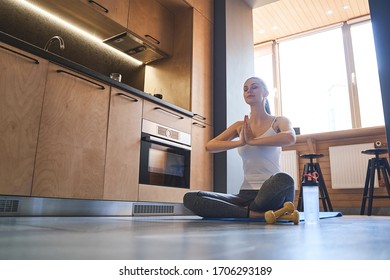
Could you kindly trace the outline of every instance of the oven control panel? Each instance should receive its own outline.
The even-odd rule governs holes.
[[[191,135],[187,133],[173,129],[145,119],[143,119],[142,124],[142,132],[147,133],[147,134],[160,137],[186,145],[191,146]]]
[[[179,141],[179,133],[181,132],[158,125],[158,135],[163,136],[174,139],[174,140]]]

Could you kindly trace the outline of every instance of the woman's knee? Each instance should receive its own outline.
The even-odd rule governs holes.
[[[285,172],[279,172],[274,175],[274,176],[279,179],[282,180],[291,181],[289,182],[293,181],[293,179],[291,175]]]
[[[276,208],[281,205],[286,201],[293,201],[295,196],[294,180],[288,173],[281,172],[274,175],[264,182],[255,199],[254,204],[259,208],[268,210]],[[252,207],[256,206],[252,206],[251,210],[256,210]]]
[[[277,173],[271,177],[265,182],[264,183],[262,189],[264,188],[264,190],[268,189],[272,189],[274,191],[272,192],[285,191],[294,191],[294,180],[289,174],[282,172],[278,173]]]
[[[272,178],[280,184],[282,184],[288,186],[294,186],[294,180],[288,173],[282,172],[278,172],[280,173],[276,173]]]
[[[282,173],[275,174],[276,178],[275,177],[276,183],[280,188],[280,191],[284,192],[286,201],[293,201],[295,197],[295,185],[294,180],[289,174],[281,172]]]
[[[191,210],[193,210],[199,207],[199,203],[200,205],[206,196],[207,197],[213,194],[212,192],[200,191],[189,191],[191,192],[187,192],[183,197],[183,205],[187,208]]]
[[[184,195],[183,200],[183,202],[184,206],[188,208],[192,208],[191,206],[193,205],[198,195],[198,192],[188,192]]]

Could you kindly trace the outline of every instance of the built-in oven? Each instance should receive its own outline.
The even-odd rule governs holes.
[[[190,169],[191,147],[191,135],[187,133],[144,119],[142,125],[139,184],[143,184],[167,187],[172,187],[190,189]]]

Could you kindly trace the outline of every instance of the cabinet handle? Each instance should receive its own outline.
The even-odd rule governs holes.
[[[158,110],[170,115],[171,115],[179,119],[183,119],[185,118],[181,116],[165,109],[159,107],[155,107],[154,110]]]
[[[130,100],[134,102],[138,102],[138,99],[135,98],[124,93],[117,93],[117,96],[119,96]]]
[[[146,34],[145,37],[153,41],[157,44],[160,44],[161,42],[152,36],[148,34]]]
[[[144,136],[140,139],[143,141],[154,143],[162,145],[169,146],[182,149],[191,151],[192,149],[191,147],[184,144],[177,143],[172,141],[163,139],[158,137],[153,137],[155,136],[147,135],[149,136]]]
[[[105,13],[109,13],[109,10],[97,2],[93,0],[89,0],[88,2],[92,4],[94,4],[101,8]]]
[[[36,59],[23,54],[8,48],[1,46],[0,47],[1,48],[13,53],[28,59],[35,63],[35,64],[39,64],[39,61]]]
[[[196,119],[203,121],[207,120],[205,119],[207,118],[199,114],[195,113],[194,114],[193,118]]]
[[[201,128],[206,128],[206,126],[202,124],[195,122],[191,123],[195,126],[197,126]]]
[[[56,70],[57,73],[62,73],[70,75],[77,78],[81,79],[97,86],[102,90],[106,89],[105,88],[105,87],[95,82],[80,76],[74,74],[63,70]]]

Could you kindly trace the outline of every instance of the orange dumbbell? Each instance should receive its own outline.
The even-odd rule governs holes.
[[[275,211],[271,210],[265,212],[264,216],[267,223],[271,224],[275,223],[278,218],[282,216],[287,214],[291,214],[296,210],[294,204],[291,202],[286,202],[283,204],[283,208],[280,209]]]
[[[294,222],[295,225],[298,225],[300,221],[300,216],[299,211],[295,210],[294,209],[293,213],[289,214],[285,214],[276,219],[279,220],[283,220],[290,221]]]

